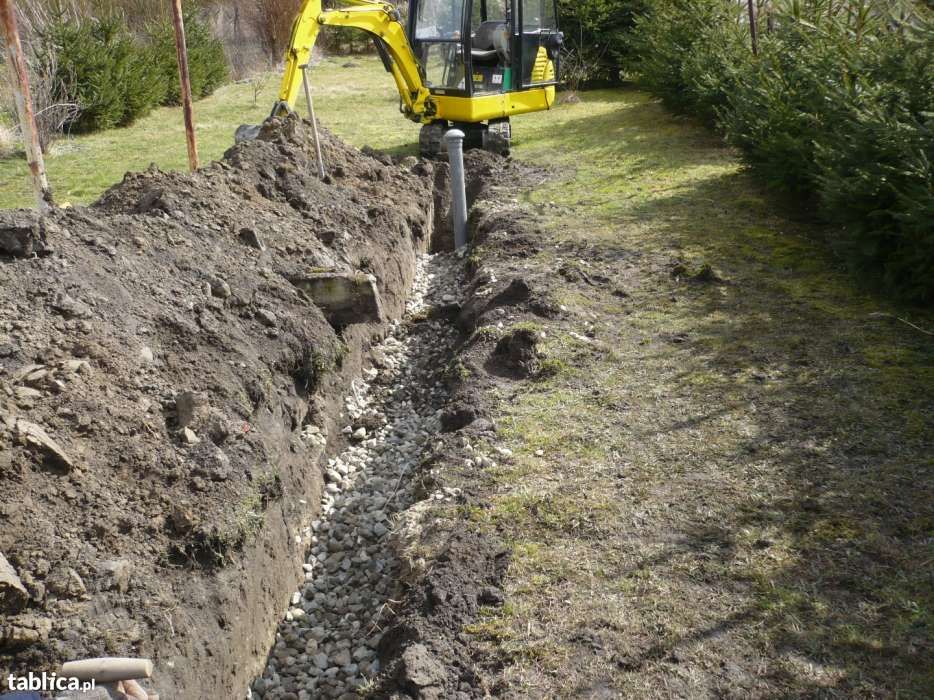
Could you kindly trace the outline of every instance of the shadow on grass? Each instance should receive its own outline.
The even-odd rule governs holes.
[[[688,341],[659,351],[683,357],[683,370],[667,378],[668,390],[689,399],[692,415],[642,433],[643,439],[705,427],[712,433],[743,423],[753,428],[723,449],[706,448],[736,485],[749,487],[748,497],[725,496],[720,504],[724,522],[714,530],[685,523],[685,541],[668,554],[706,551],[714,538],[727,565],[737,556],[735,536],[744,531],[764,533],[752,548],[776,553],[777,566],[746,569],[752,604],[709,626],[689,631],[673,641],[644,650],[636,665],[666,657],[680,648],[698,644],[725,627],[762,628],[772,659],[782,659],[765,672],[772,684],[800,697],[928,697],[934,685],[934,458],[934,338],[869,316],[871,311],[891,311],[886,302],[860,291],[829,254],[783,226],[764,201],[746,211],[724,196],[750,191],[744,175],[731,175],[684,186],[671,196],[655,199],[629,212],[633,220],[652,222],[652,236],[673,243],[694,268],[706,262],[726,271],[727,281],[704,284],[662,280],[660,290],[677,296],[671,314]],[[795,670],[791,658],[827,671],[819,681]]]
[[[416,141],[411,143],[399,145],[381,150],[385,153],[393,157],[401,157],[412,156],[419,157],[419,145]]]
[[[889,301],[860,290],[825,244],[836,232],[813,225],[806,204],[764,193],[710,131],[689,128],[644,94],[588,93],[585,106],[562,109],[519,132],[518,156],[553,165],[559,177],[525,196],[529,203],[557,200],[566,206],[538,209],[555,223],[558,255],[615,269],[626,300],[563,287],[577,327],[589,312],[602,311],[604,350],[590,344],[567,362],[572,368],[545,391],[518,398],[510,434],[568,466],[540,482],[575,502],[574,517],[602,500],[633,509],[620,518],[594,516],[607,543],[581,545],[580,534],[568,531],[566,548],[605,565],[607,587],[624,595],[592,615],[572,606],[554,619],[557,627],[579,615],[614,639],[620,676],[598,664],[579,672],[610,697],[928,697],[933,686],[934,532],[934,340],[869,314],[879,311],[926,317],[921,326],[934,326],[932,314],[894,309]],[[511,518],[522,536],[550,543],[558,530],[528,507],[529,516]],[[587,466],[607,462],[621,473],[607,478]],[[592,695],[592,685],[578,685],[576,696]],[[521,475],[514,478],[525,487],[542,485]],[[706,262],[718,275],[696,276]],[[577,670],[566,668],[569,684],[578,683]],[[597,386],[608,399],[603,406],[594,399]],[[676,261],[687,269],[673,278]]]

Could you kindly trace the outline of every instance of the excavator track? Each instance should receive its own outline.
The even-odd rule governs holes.
[[[491,152],[506,156],[510,153],[512,136],[510,120],[505,118],[490,120],[489,124],[457,123],[452,126],[443,121],[434,122],[422,126],[419,138],[419,144],[420,156],[428,158],[446,158],[446,146],[444,140],[445,133],[451,128],[461,129],[465,134],[465,140],[464,145],[466,149],[479,148]]]
[[[421,157],[430,158],[437,158],[442,157],[445,153],[444,136],[448,128],[445,122],[434,122],[422,126],[419,135],[419,149]]]
[[[500,119],[495,119],[490,121],[484,133],[484,137],[483,149],[506,156],[510,154],[512,138],[511,122],[508,117]]]

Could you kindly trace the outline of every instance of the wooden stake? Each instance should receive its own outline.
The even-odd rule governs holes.
[[[4,35],[10,69],[12,74],[12,90],[23,139],[28,165],[37,202],[37,208],[41,215],[47,213],[53,203],[52,193],[48,182],[34,114],[26,64],[18,31],[12,0],[0,0],[0,21]]]
[[[181,0],[173,0],[173,20],[175,33],[179,76],[186,132],[186,137],[190,168],[193,173],[199,168],[199,162],[194,124],[191,86],[190,81],[187,46],[185,36],[184,21]]]
[[[750,27],[752,48],[753,55],[758,55],[758,35],[756,21],[756,15],[755,0],[748,0],[748,7]]]
[[[324,180],[326,175],[315,112],[309,80],[307,74],[309,66],[307,64],[299,68],[302,70],[304,89],[309,112],[310,119],[313,129],[313,140],[316,153],[318,171],[319,179]]]

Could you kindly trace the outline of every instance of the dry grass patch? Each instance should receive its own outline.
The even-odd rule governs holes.
[[[517,155],[559,164],[567,175],[524,195],[548,226],[546,252],[524,266],[555,271],[562,257],[613,280],[601,289],[555,278],[549,292],[567,312],[542,324],[546,351],[560,369],[552,377],[503,396],[498,424],[515,457],[492,472],[497,484],[490,521],[511,544],[516,558],[508,580],[510,611],[486,621],[499,626],[513,697],[926,697],[934,682],[930,669],[934,620],[934,499],[930,478],[934,448],[934,346],[925,335],[870,314],[885,312],[931,328],[934,318],[918,309],[898,309],[856,287],[820,242],[821,231],[761,193],[727,150],[639,94],[589,93],[583,103],[564,108],[517,148]],[[564,211],[546,205],[555,200],[568,204]],[[594,339],[580,340],[592,323]]]

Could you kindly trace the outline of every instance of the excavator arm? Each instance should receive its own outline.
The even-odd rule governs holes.
[[[419,64],[411,48],[398,11],[392,4],[375,0],[345,0],[347,7],[328,10],[322,9],[322,0],[304,0],[300,13],[294,23],[278,100],[272,115],[280,116],[293,110],[302,86],[302,67],[309,64],[313,48],[321,27],[327,25],[358,28],[374,37],[388,71],[392,74],[401,98],[404,112],[412,121],[428,123],[436,111],[428,89],[424,83]]]

